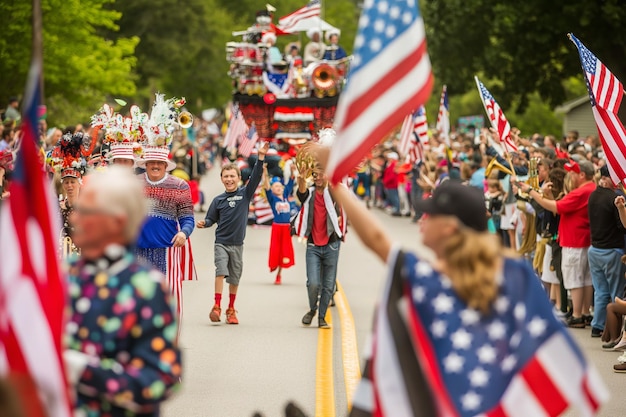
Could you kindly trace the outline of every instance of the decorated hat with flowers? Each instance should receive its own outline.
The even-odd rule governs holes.
[[[98,113],[92,116],[91,120],[91,124],[94,129],[103,129],[105,133],[103,143],[109,146],[108,160],[125,159],[134,160],[142,156],[142,149],[141,142],[145,140],[145,129],[149,118],[147,114],[142,112],[138,106],[134,105],[130,107],[129,116],[123,116],[112,109],[108,104],[104,104]]]
[[[157,94],[150,116],[144,128],[145,136],[145,141],[143,145],[144,154],[142,159],[137,162],[137,167],[144,168],[147,161],[161,161],[167,163],[167,170],[170,171],[176,168],[176,164],[169,158],[170,148],[175,130],[178,126],[178,116],[185,103],[185,98],[178,99],[176,98],[165,99],[163,94]]]
[[[90,155],[94,148],[95,142],[91,137],[83,132],[78,132],[74,133],[65,133],[50,152],[47,158],[47,163],[53,168],[55,172],[59,173],[62,179],[66,177],[82,178],[86,171],[87,165],[86,157]]]

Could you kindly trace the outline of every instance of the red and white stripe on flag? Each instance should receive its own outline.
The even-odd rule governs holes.
[[[250,156],[251,153],[254,148],[256,143],[258,140],[258,134],[254,123],[250,128],[247,133],[242,135],[242,139],[238,149],[239,153],[246,158]]]
[[[451,147],[450,136],[450,122],[449,107],[447,91],[447,87],[445,84],[442,88],[442,93],[440,99],[440,103],[436,125],[436,129],[439,131],[440,135],[444,140],[445,145],[449,148]]]
[[[475,75],[475,80],[485,109],[492,126],[498,133],[501,143],[506,153],[513,152],[517,152],[518,148],[510,136],[511,128],[507,119],[502,110],[491,94]]]
[[[624,183],[626,179],[626,130],[617,115],[624,93],[623,85],[593,53],[584,46],[573,34],[569,34],[570,39],[574,42],[578,49],[582,67],[590,97],[593,113],[611,177],[615,184]]]
[[[282,31],[288,32],[300,21],[312,17],[316,16],[320,16],[321,10],[321,5],[320,0],[311,0],[307,5],[279,19],[279,24]]]
[[[9,188],[10,198],[0,209],[0,228],[2,235],[0,242],[0,376],[7,379],[16,390],[21,403],[29,407],[29,416],[70,417],[71,411],[62,357],[62,343],[66,297],[65,281],[61,275],[58,258],[59,216],[56,203],[45,175],[37,146],[38,134],[39,77],[41,66],[35,63],[31,66],[22,122],[23,141],[16,162],[13,178]]]
[[[232,111],[231,121],[224,139],[224,147],[228,149],[236,148],[242,135],[245,135],[248,129],[248,127],[243,116],[242,112],[237,107]]]
[[[372,147],[401,123],[405,115],[426,102],[432,88],[433,81],[430,62],[427,52],[424,25],[415,0],[394,1],[391,10],[373,1],[366,1],[359,22],[359,30],[356,38],[350,78],[340,97],[337,108],[334,127],[338,134],[330,153],[327,170],[332,182],[337,184],[360,163]]]

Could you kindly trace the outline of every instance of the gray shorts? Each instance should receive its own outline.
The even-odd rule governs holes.
[[[242,274],[243,262],[243,245],[225,245],[216,243],[214,249],[214,259],[216,270],[215,276],[226,276],[226,282],[233,285],[238,285]]]

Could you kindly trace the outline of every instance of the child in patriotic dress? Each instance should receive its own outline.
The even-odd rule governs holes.
[[[277,271],[275,282],[276,286],[281,284],[281,273],[283,268],[288,268],[294,265],[294,250],[291,238],[291,226],[290,222],[291,214],[291,205],[289,198],[292,194],[294,181],[291,177],[285,186],[280,177],[273,177],[270,181],[266,166],[264,168],[265,177],[264,186],[267,200],[271,207],[274,217],[272,224],[268,264],[271,272]]]

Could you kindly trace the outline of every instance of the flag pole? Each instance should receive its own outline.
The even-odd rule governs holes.
[[[36,105],[40,105],[44,104],[44,93],[43,70],[43,49],[42,16],[41,0],[32,0],[32,23],[33,27],[32,32],[32,62],[39,63],[41,69],[39,73],[39,80],[40,102]]]

